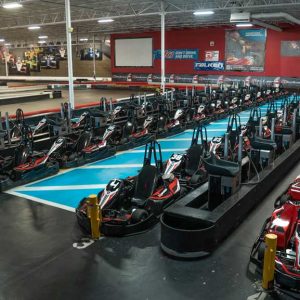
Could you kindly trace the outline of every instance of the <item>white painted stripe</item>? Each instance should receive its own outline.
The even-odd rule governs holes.
[[[83,169],[113,169],[117,168],[119,169],[120,167],[125,168],[134,168],[141,167],[144,165],[142,164],[117,164],[113,165],[94,165],[84,166],[80,168]]]
[[[48,177],[32,182],[29,183],[25,185],[17,187],[19,189],[24,187],[28,187],[26,186],[30,185],[44,181],[64,174],[74,170],[75,169],[77,168],[73,168],[71,169],[65,169],[61,170],[57,173]],[[13,190],[17,189],[15,188],[13,189],[11,190]]]
[[[93,189],[100,189],[105,188],[106,184],[91,184],[89,185],[71,185],[53,186],[44,186],[26,187],[18,187],[13,190],[16,191],[42,191],[61,190],[61,191],[68,190],[74,190]]]
[[[42,199],[37,197],[30,196],[20,193],[12,191],[6,191],[6,193],[23,198],[36,202],[46,205],[47,205],[58,208],[66,210],[74,213],[75,211],[75,209],[71,207],[64,205],[60,204],[45,200]]]
[[[188,149],[186,148],[170,148],[166,149],[163,149],[160,151],[165,152],[180,151],[185,151]],[[132,150],[134,151],[130,151],[129,153],[144,153],[144,150]],[[186,139],[190,141],[192,139],[190,138],[188,139]],[[123,166],[121,163],[120,166]],[[165,142],[171,141],[169,140]]]
[[[228,129],[226,128],[212,129],[207,128],[207,130],[206,128],[207,132],[214,132],[221,131],[225,131]],[[195,130],[190,129],[188,130],[184,131],[186,132],[192,132]],[[217,124],[222,124],[220,123],[219,123]],[[225,124],[227,124],[226,122]]]
[[[174,139],[170,139],[167,141],[191,141],[191,138],[175,138]]]

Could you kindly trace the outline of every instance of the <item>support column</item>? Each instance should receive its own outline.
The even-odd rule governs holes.
[[[96,82],[96,55],[95,50],[96,52],[95,43],[95,35],[93,35],[93,49],[94,53],[93,58],[93,77]]]
[[[65,9],[66,27],[67,47],[67,52],[68,70],[69,90],[69,102],[72,109],[76,108],[75,107],[74,91],[73,76],[73,69],[72,48],[72,35],[73,29],[71,23],[70,1],[71,0],[65,0]]]
[[[163,93],[165,93],[165,5],[164,0],[162,0],[161,3],[161,88]]]

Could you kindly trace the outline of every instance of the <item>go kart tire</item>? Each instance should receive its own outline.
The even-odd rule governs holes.
[[[148,218],[149,215],[147,211],[143,209],[135,209],[132,213],[132,214],[131,218],[133,223],[138,223],[142,221],[143,221]]]
[[[257,252],[257,256],[258,260],[261,264],[261,266],[263,266],[264,258],[265,247],[266,248],[265,242],[262,241],[259,245]]]
[[[181,186],[179,194],[179,198],[181,198],[185,196],[188,192],[188,189],[184,187]]]

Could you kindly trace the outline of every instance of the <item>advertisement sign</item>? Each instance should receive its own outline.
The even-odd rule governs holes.
[[[219,51],[205,51],[205,61],[219,61]]]
[[[218,84],[224,83],[231,85],[236,82],[242,82],[254,84],[259,84],[263,82],[265,84],[269,84],[275,86],[281,83],[285,86],[292,87],[300,87],[300,78],[284,77],[272,77],[250,76],[246,77],[244,76],[240,76],[208,75],[202,76],[198,74],[166,74],[166,82],[171,84],[170,80],[176,83],[180,83],[182,84],[187,83]],[[138,73],[113,73],[112,78],[114,82],[125,82],[128,78],[132,82],[138,82],[147,83],[148,80],[154,83],[160,83],[161,79],[160,74]]]
[[[281,56],[300,56],[300,41],[281,41]]]
[[[243,29],[239,30],[227,30],[225,34],[226,47],[225,48],[225,54],[226,70],[235,71],[249,71],[260,72],[264,71],[265,55],[266,33],[266,29]]]
[[[197,49],[169,49],[165,50],[165,59],[174,60],[198,60],[199,54],[199,50]],[[156,59],[161,59],[161,50],[154,50],[153,54],[153,58]]]
[[[199,62],[195,62],[194,65],[194,70],[201,71],[220,71],[224,70],[224,63],[223,61],[209,62],[205,61],[201,61]]]

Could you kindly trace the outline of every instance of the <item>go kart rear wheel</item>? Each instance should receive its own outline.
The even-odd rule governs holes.
[[[147,219],[149,215],[147,211],[143,209],[136,209],[132,212],[132,216],[131,216],[133,224],[134,223],[138,223],[145,220],[146,219]]]
[[[263,266],[264,258],[265,249],[266,247],[265,242],[262,241],[259,245],[257,252],[257,256],[258,260],[261,264],[261,266]]]

